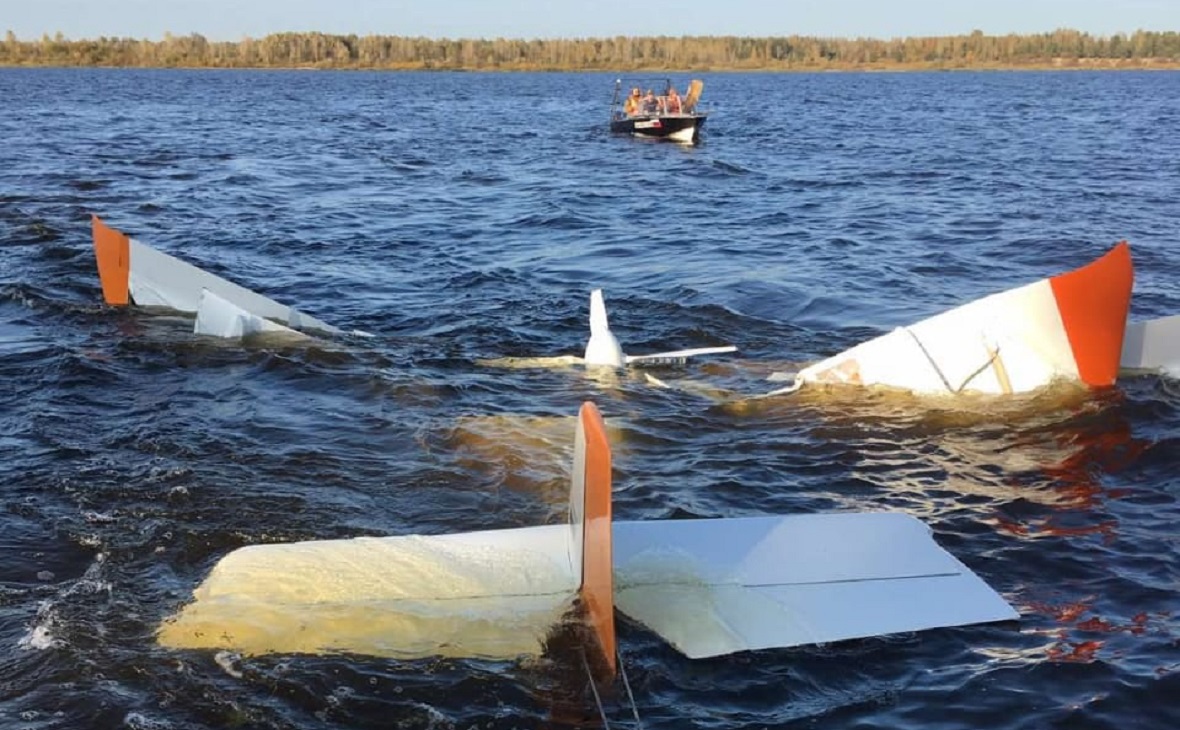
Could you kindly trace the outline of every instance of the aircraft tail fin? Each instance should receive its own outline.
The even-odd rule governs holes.
[[[626,361],[618,340],[610,330],[602,290],[597,288],[591,292],[590,305],[590,326],[591,334],[586,346],[584,357],[585,363],[592,366],[602,366],[623,367]]]

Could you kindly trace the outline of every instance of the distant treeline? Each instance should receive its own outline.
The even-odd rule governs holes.
[[[805,37],[630,37],[533,40],[431,39],[418,37],[335,35],[316,33],[285,33],[234,42],[212,42],[198,34],[175,36],[167,33],[161,41],[103,37],[96,40],[66,40],[60,33],[33,41],[18,40],[10,30],[0,48],[0,65],[149,67],[390,69],[497,70],[783,70],[832,69],[1066,67],[1105,68],[1180,67],[1180,33],[1143,31],[1100,38],[1067,28],[1044,34],[989,36],[979,31],[959,36],[899,38],[890,40]]]

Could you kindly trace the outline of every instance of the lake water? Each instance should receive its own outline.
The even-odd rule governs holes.
[[[589,398],[615,423],[615,517],[633,519],[892,509],[922,517],[944,545],[1019,608],[1021,621],[692,661],[621,616],[621,652],[645,728],[1177,728],[1180,713],[1180,381],[1158,376],[1129,377],[1103,393],[1064,388],[1006,401],[926,401],[868,393],[808,393],[750,403],[736,398],[769,390],[764,378],[960,302],[1080,266],[1126,238],[1136,262],[1135,319],[1180,312],[1180,73],[705,74],[703,105],[711,111],[702,145],[688,147],[611,137],[606,128],[612,74],[464,74],[0,69],[0,728],[564,728],[598,715],[589,696],[569,695],[548,663],[177,652],[157,647],[153,634],[227,551],[259,542],[513,527],[562,519],[572,414]],[[89,235],[91,212],[151,244],[343,327],[375,334],[302,348],[220,345],[192,337],[190,319],[102,306]],[[655,373],[689,389],[657,390],[632,373],[605,383],[576,370],[496,369],[478,361],[499,356],[580,354],[587,332],[587,294],[602,286],[616,333],[629,353],[733,343],[741,352]],[[623,694],[605,700],[612,726],[626,726],[631,713]]]

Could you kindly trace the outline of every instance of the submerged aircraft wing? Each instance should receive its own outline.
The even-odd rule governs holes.
[[[1124,241],[1101,258],[1077,270],[983,298],[861,344],[799,371],[795,383],[840,383],[891,386],[923,394],[954,394],[966,391],[1001,394],[1031,391],[1059,378],[1079,381],[1091,387],[1110,386],[1117,377],[1133,281],[1133,269],[1128,245]],[[775,392],[790,392],[797,388],[788,386]]]
[[[579,596],[601,654],[613,672],[615,656],[610,549],[610,454],[599,414],[592,404],[584,405],[578,421],[568,523],[452,534],[361,538],[247,546],[222,557],[179,613],[163,622],[156,636],[162,646],[181,649],[224,648],[248,654],[283,653],[353,653],[404,659],[437,655],[510,659],[540,653],[547,634],[566,614]]]
[[[1180,371],[1180,315],[1173,316],[1128,324],[1122,350],[1120,364],[1124,368],[1134,370],[1166,370],[1174,372]]]
[[[1017,618],[1018,614],[989,586],[934,541],[928,527],[909,515],[897,513],[852,513],[614,523],[616,603],[622,612],[642,623],[692,659],[746,650],[787,647]]]
[[[360,538],[243,547],[223,557],[194,592],[192,601],[159,627],[157,642],[169,648],[224,648],[250,655],[273,653],[349,653],[410,659],[434,655],[508,658],[539,653],[547,629],[559,622],[578,588],[566,558],[567,528],[557,525],[450,535]]]
[[[298,330],[315,330],[332,334],[340,333],[338,329],[312,316],[273,300],[146,245],[107,225],[97,216],[92,216],[92,233],[105,302],[114,305],[125,305],[132,302],[142,306],[160,306],[191,313],[198,312],[202,291],[208,291],[255,316],[279,322]]]

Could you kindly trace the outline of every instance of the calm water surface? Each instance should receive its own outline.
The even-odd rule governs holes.
[[[1057,390],[1008,401],[933,402],[863,393],[809,393],[751,404],[712,401],[700,388],[762,393],[764,377],[971,298],[1082,265],[1122,238],[1131,240],[1136,269],[1135,317],[1180,313],[1180,73],[707,74],[704,99],[712,111],[703,145],[691,148],[613,138],[604,132],[613,75],[0,70],[0,727],[24,728],[565,728],[596,712],[550,662],[420,661],[163,651],[152,633],[230,549],[258,542],[513,527],[562,518],[571,426],[559,420],[589,397],[617,424],[615,515],[631,519],[893,509],[921,516],[940,541],[1020,609],[1021,621],[692,661],[620,616],[621,650],[646,728],[1176,728],[1180,721],[1180,383],[1167,377],[1133,377],[1102,393]],[[103,307],[88,236],[90,212],[152,244],[340,325],[376,335],[296,349],[217,344],[192,338],[190,319]],[[586,334],[587,293],[603,286],[617,334],[631,353],[734,342],[742,353],[658,374],[698,389],[657,391],[635,376],[604,384],[576,370],[500,370],[476,362],[487,357],[579,353]],[[606,699],[613,726],[630,717],[623,695]]]

